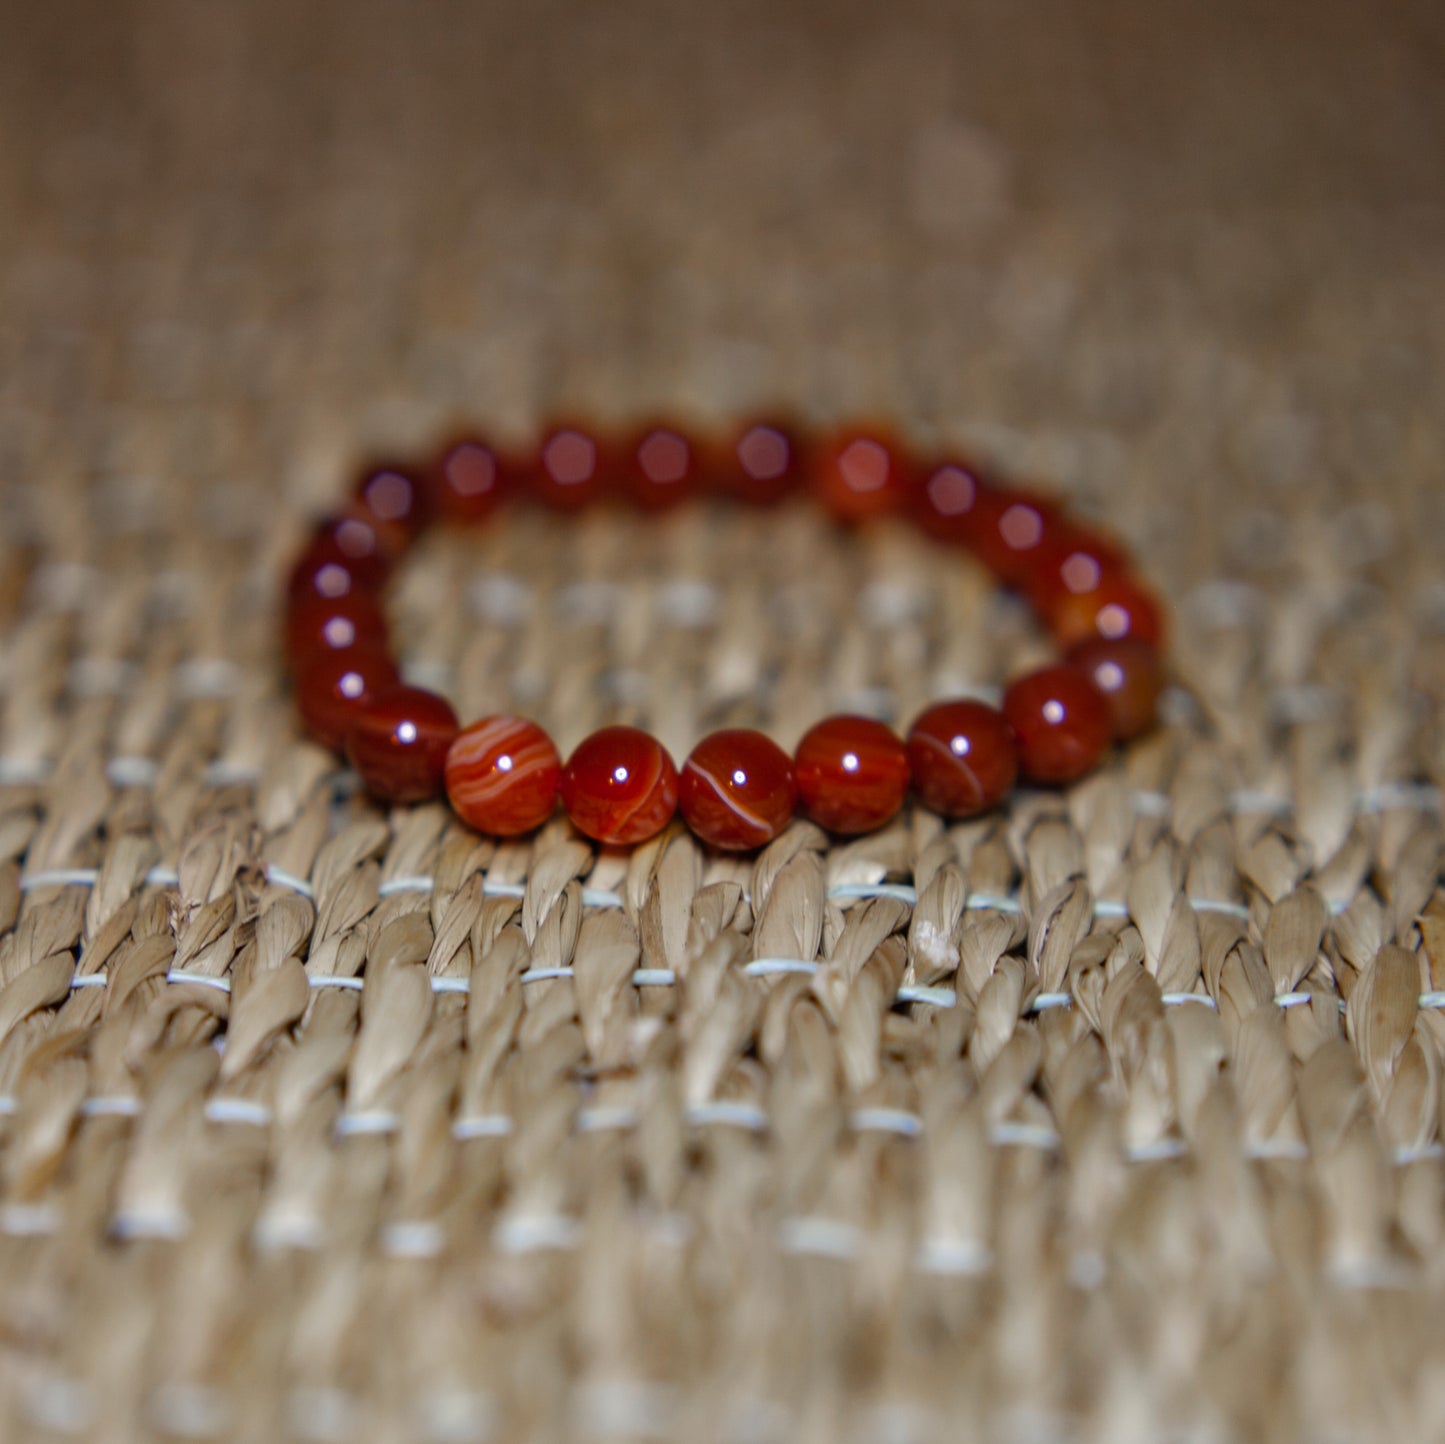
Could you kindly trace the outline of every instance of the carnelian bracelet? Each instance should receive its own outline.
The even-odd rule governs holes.
[[[668,426],[646,427],[618,446],[573,425],[553,427],[525,457],[507,456],[479,439],[457,440],[427,466],[369,468],[348,505],[319,525],[290,575],[284,639],[300,717],[313,738],[344,753],[370,791],[384,801],[412,804],[446,793],[459,817],[482,833],[513,837],[540,827],[560,804],[579,831],[602,843],[635,844],[660,832],[678,811],[699,839],[724,850],[752,850],[775,838],[799,809],[834,833],[853,835],[877,829],[899,813],[910,785],[922,805],[950,818],[970,817],[1000,804],[1020,775],[1045,785],[1072,782],[1096,767],[1111,742],[1131,739],[1153,727],[1161,682],[1162,610],[1116,542],[1066,518],[1055,502],[984,479],[977,467],[955,460],[919,461],[881,433],[852,428],[805,445],[786,425],[752,421],[723,442],[701,443]],[[998,710],[972,698],[937,702],[914,721],[905,741],[880,721],[860,716],[829,716],[808,730],[791,758],[762,732],[736,728],[714,732],[696,745],[679,771],[661,743],[635,726],[607,726],[584,739],[564,764],[547,732],[527,718],[490,715],[463,728],[444,697],[400,681],[381,600],[388,577],[409,544],[428,522],[480,522],[504,500],[529,498],[564,513],[611,499],[651,512],[706,495],[766,506],[805,490],[847,526],[902,512],[945,544],[962,546],[1028,599],[1063,651],[1063,660],[1012,680]]]

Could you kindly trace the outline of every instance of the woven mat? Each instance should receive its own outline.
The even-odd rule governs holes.
[[[1445,678],[1445,209],[1440,10],[1419,4],[824,6],[333,5],[6,5],[0,90],[0,1438],[935,1440],[1421,1440],[1445,1438],[1445,1174],[1439,1137],[1445,958],[1440,795]],[[801,823],[755,860],[717,859],[675,831],[627,856],[597,856],[560,822],[523,845],[481,843],[440,807],[381,811],[296,732],[273,638],[287,553],[368,450],[424,447],[462,418],[512,438],[559,409],[614,420],[656,411],[699,425],[782,404],[812,419],[885,415],[919,446],[958,444],[1053,487],[1127,536],[1174,609],[1169,726],[1069,793],[1020,794],[1003,814],[949,829],[923,813],[844,845]],[[859,707],[903,721],[929,696],[995,684],[1043,651],[1026,618],[970,567],[888,527],[845,538],[803,510],[766,518],[693,510],[655,525],[602,514],[568,527],[521,515],[478,537],[439,537],[408,568],[394,601],[409,668],[470,711],[525,707],[568,744],[606,718],[645,721],[679,754],[709,725],[750,721],[788,743],[827,709]]]

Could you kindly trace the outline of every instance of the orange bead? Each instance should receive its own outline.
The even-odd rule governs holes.
[[[723,729],[704,738],[689,754],[680,773],[679,808],[690,829],[706,842],[725,850],[748,850],[762,846],[774,839],[793,817],[798,794],[792,759],[764,734],[748,729]]]
[[[345,735],[346,756],[371,794],[391,803],[415,803],[435,797],[442,789],[447,752],[458,731],[457,717],[447,700],[425,689],[409,686],[396,686],[377,692],[364,703]]]
[[[535,722],[512,716],[490,716],[473,723],[457,734],[448,751],[445,768],[445,784],[448,797],[456,813],[475,830],[495,836],[513,836],[530,832],[546,821],[555,809],[561,762],[554,742]]]
[[[909,764],[904,744],[884,723],[862,716],[839,715],[823,719],[807,732],[798,745],[794,759],[799,796],[809,816],[828,830],[845,835],[866,833],[884,825],[900,811],[909,783]]]
[[[1106,573],[1092,591],[1060,595],[1044,618],[1062,648],[1097,637],[1115,641],[1128,637],[1159,647],[1163,644],[1165,627],[1162,609],[1155,595],[1135,579],[1125,574]]]
[[[677,809],[678,775],[673,761],[660,742],[641,729],[628,726],[605,727],[585,738],[571,755],[561,773],[558,790],[563,805],[574,826],[585,835],[603,843],[628,845],[644,841],[665,828]]]
[[[1111,738],[1111,722],[1108,704],[1081,670],[1067,665],[1053,665],[1025,675],[1007,686],[1001,710],[1017,737],[1021,771],[1032,780],[1047,783],[1072,782],[1094,768],[1102,758]]]
[[[297,710],[308,733],[319,742],[334,749],[341,746],[352,723],[373,695],[396,684],[397,674],[395,663],[387,652],[379,648],[362,646],[343,651],[312,655],[296,678],[294,693]]]
[[[1066,661],[1084,672],[1104,698],[1109,708],[1114,740],[1129,741],[1151,730],[1157,722],[1157,705],[1163,682],[1162,662],[1157,647],[1134,638],[1126,637],[1119,640],[1093,639],[1078,644],[1067,652]]]
[[[847,523],[858,523],[903,509],[909,502],[915,481],[901,450],[885,435],[849,429],[825,440],[813,455],[811,469],[814,493],[821,505],[834,519]]]
[[[963,699],[936,703],[919,716],[908,733],[907,748],[914,789],[926,807],[947,817],[969,817],[995,807],[1013,787],[1018,771],[1017,743],[1011,727],[999,711],[976,700]]]

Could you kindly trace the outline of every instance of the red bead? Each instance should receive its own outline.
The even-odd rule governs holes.
[[[1052,539],[1047,539],[1040,548],[1024,586],[1039,616],[1046,619],[1064,598],[1094,592],[1107,576],[1123,570],[1127,565],[1127,557],[1122,547],[1108,538],[1063,524]]]
[[[770,505],[783,500],[798,490],[804,479],[803,451],[794,434],[784,425],[770,421],[760,420],[745,424],[721,450],[715,469],[717,488],[721,494],[750,505]]]
[[[1022,492],[989,488],[980,492],[974,510],[968,543],[976,555],[1005,584],[1014,585],[1026,581],[1036,568],[1038,558],[1061,524],[1057,510],[1051,503]]]
[[[915,521],[926,534],[949,544],[966,544],[978,526],[977,505],[984,486],[976,470],[963,462],[943,461],[929,468],[912,495],[912,510]]]
[[[319,524],[310,543],[292,574],[292,582],[306,581],[306,567],[320,568],[330,562],[343,566],[361,588],[376,591],[384,585],[393,567],[395,555],[372,523],[359,515],[347,513],[329,518]]]
[[[925,806],[948,817],[969,817],[987,810],[998,804],[1013,787],[1018,771],[1017,744],[1011,727],[999,711],[978,701],[966,699],[936,703],[919,716],[908,733],[907,749],[914,788]]]
[[[708,735],[690,752],[679,777],[679,808],[691,831],[707,842],[724,850],[747,850],[760,847],[775,838],[790,821],[796,808],[798,792],[792,761],[784,751],[762,733],[748,729],[726,729]]]
[[[353,720],[345,739],[346,756],[370,792],[383,800],[395,803],[420,802],[434,797],[441,791],[448,750],[459,730],[456,715],[445,699],[425,689],[409,686],[393,686],[370,697]]]
[[[694,445],[679,431],[663,426],[655,426],[643,430],[635,436],[625,450],[620,480],[622,493],[633,505],[645,510],[661,510],[695,497],[701,492],[701,461]]]
[[[351,725],[365,704],[378,692],[394,686],[397,680],[396,666],[389,654],[382,649],[362,646],[342,652],[313,655],[296,678],[294,692],[297,709],[309,734],[324,745],[334,748],[341,746]]]
[[[317,541],[308,546],[298,558],[289,575],[286,596],[291,605],[317,599],[336,600],[352,593],[371,590],[361,579],[356,568],[352,566],[333,544]]]
[[[424,493],[418,477],[411,470],[397,466],[381,465],[365,470],[356,488],[355,505],[360,515],[373,523],[381,534],[403,547],[412,541],[425,524]]]
[[[1048,666],[1013,681],[1004,694],[1002,712],[1017,736],[1020,767],[1024,774],[1037,782],[1058,783],[1073,781],[1090,771],[1102,758],[1110,740],[1111,726],[1109,706],[1084,673],[1069,665]]]
[[[1119,640],[1094,639],[1077,644],[1066,653],[1066,661],[1084,672],[1104,698],[1109,709],[1114,740],[1130,740],[1151,730],[1157,721],[1157,705],[1163,682],[1162,662],[1157,648],[1146,642],[1127,637]]]
[[[858,523],[902,509],[909,501],[914,481],[900,449],[885,435],[848,429],[826,440],[816,452],[811,466],[814,492],[821,505],[834,519],[848,523]]]
[[[464,524],[479,522],[490,516],[504,497],[506,490],[506,472],[502,458],[494,448],[478,440],[463,438],[443,450],[426,476],[426,495],[428,508],[444,521]]]
[[[1165,628],[1162,608],[1152,592],[1127,574],[1106,574],[1092,591],[1060,596],[1045,618],[1060,646],[1066,648],[1096,636],[1113,641],[1128,637],[1162,647]]]
[[[613,469],[603,443],[595,436],[577,427],[560,426],[547,433],[531,463],[525,469],[525,478],[533,498],[555,511],[570,512],[580,510],[602,499],[608,492]]]
[[[661,744],[647,732],[631,726],[604,727],[583,740],[569,758],[559,780],[559,796],[570,819],[580,832],[602,843],[631,844],[646,840],[663,829],[675,813],[678,797],[678,775],[673,761]]]
[[[555,807],[561,762],[557,749],[545,731],[530,720],[504,715],[483,718],[459,732],[451,744],[445,763],[445,786],[452,807],[467,824],[481,832],[496,836],[512,836],[530,832],[549,819]]]
[[[316,597],[298,602],[289,608],[286,623],[286,646],[288,659],[293,669],[303,667],[312,655],[319,652],[340,651],[359,646],[385,648],[387,644],[387,621],[379,603],[370,592],[353,591],[336,598]]]
[[[794,753],[798,793],[808,814],[827,830],[847,835],[865,833],[886,824],[901,808],[909,783],[908,757],[903,742],[885,725],[867,717],[844,715],[823,719],[806,733]]]

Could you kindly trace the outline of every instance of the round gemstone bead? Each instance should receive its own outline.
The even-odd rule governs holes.
[[[307,582],[306,570],[308,566],[313,570],[330,563],[343,566],[360,588],[376,591],[384,585],[393,567],[395,554],[373,524],[360,515],[348,513],[328,518],[319,524],[310,543],[292,574],[293,596],[297,580]]]
[[[944,461],[935,464],[926,471],[912,496],[911,507],[915,521],[926,534],[949,544],[966,544],[978,524],[977,507],[984,485],[975,469],[959,461]]]
[[[1060,596],[1048,612],[1046,620],[1060,646],[1065,648],[1095,637],[1113,640],[1129,637],[1158,646],[1162,646],[1165,628],[1162,609],[1152,592],[1127,574],[1111,573],[1103,576],[1097,587],[1087,592]]]
[[[1040,548],[1025,584],[1029,597],[1039,615],[1047,619],[1064,598],[1094,592],[1107,576],[1124,570],[1128,563],[1123,548],[1105,536],[1062,525],[1055,536],[1046,540]]]
[[[798,490],[804,479],[803,452],[798,440],[787,426],[773,421],[759,420],[744,425],[722,449],[715,469],[717,487],[720,493],[747,504],[768,505],[782,501]]]
[[[1104,698],[1110,713],[1113,738],[1119,741],[1131,740],[1152,729],[1157,719],[1157,705],[1163,682],[1162,662],[1157,647],[1134,638],[1126,637],[1119,640],[1093,639],[1078,644],[1067,652],[1066,661],[1082,670]]]
[[[1016,735],[1021,771],[1032,780],[1047,783],[1065,783],[1078,779],[1099,763],[1110,741],[1111,722],[1108,704],[1083,672],[1069,665],[1053,665],[1025,675],[1007,686],[1001,711]]]
[[[901,510],[909,502],[913,479],[900,449],[884,434],[848,429],[822,443],[812,459],[813,490],[824,509],[837,520],[852,524]]]
[[[862,716],[839,715],[823,719],[805,734],[795,751],[795,771],[800,799],[808,814],[823,827],[844,835],[863,834],[885,824],[900,811],[909,783],[908,757],[903,743],[887,725]]]
[[[313,655],[298,675],[294,692],[297,710],[308,733],[324,745],[334,749],[341,746],[352,723],[373,695],[397,684],[397,669],[390,655],[384,649],[362,646],[345,651]]]
[[[786,827],[796,808],[798,792],[792,759],[768,737],[751,729],[725,729],[706,736],[690,753],[680,773],[678,806],[686,823],[699,838],[723,850],[748,850],[766,845]]]
[[[391,534],[403,538],[405,544],[413,539],[425,523],[424,494],[418,478],[408,469],[389,464],[368,469],[362,476],[356,488],[356,505],[364,516],[375,523],[383,535]]]
[[[558,791],[567,814],[579,831],[599,842],[626,845],[642,842],[662,830],[675,814],[678,797],[678,774],[673,761],[661,743],[640,728],[613,725],[594,732],[580,743],[561,772]]]
[[[308,546],[295,563],[288,577],[287,599],[293,605],[315,599],[336,600],[354,592],[369,590],[360,580],[355,569],[343,557],[338,555],[334,546],[316,542]]]
[[[1014,585],[1026,582],[1037,566],[1037,561],[1061,524],[1056,510],[1051,504],[1022,492],[989,488],[980,492],[967,542],[976,555],[1005,584]]]
[[[608,490],[610,468],[604,447],[597,437],[577,427],[561,426],[551,429],[544,438],[532,463],[526,468],[525,475],[532,496],[548,508],[564,512],[578,511],[602,499]]]
[[[457,733],[446,756],[445,787],[453,808],[463,820],[478,831],[495,836],[512,836],[530,832],[546,821],[555,808],[561,761],[554,743],[543,729],[528,719],[502,715],[483,718]]]
[[[701,466],[696,448],[680,431],[664,426],[653,426],[638,433],[625,448],[620,480],[622,493],[631,504],[648,511],[662,510],[693,498],[701,491]]]
[[[445,521],[465,524],[479,522],[490,516],[504,496],[506,488],[503,462],[497,451],[482,441],[462,438],[442,451],[426,476],[427,507]]]
[[[441,791],[448,750],[458,732],[458,719],[447,700],[423,688],[402,685],[381,690],[367,700],[353,720],[344,740],[347,758],[373,796],[392,803],[411,803],[431,799]]]
[[[907,750],[914,788],[925,807],[949,817],[970,817],[996,806],[1013,787],[1018,771],[1017,746],[1012,728],[998,710],[970,698],[936,703],[918,716],[907,736]]]
[[[359,646],[383,648],[387,645],[387,621],[379,603],[371,593],[357,590],[334,598],[316,597],[295,603],[288,611],[286,627],[287,656],[293,668],[303,667],[312,655],[319,652],[342,651]]]

